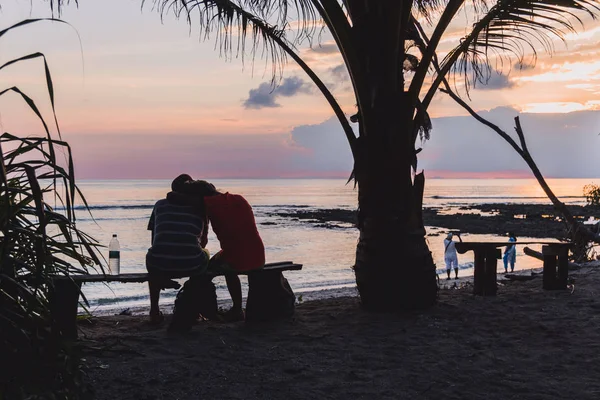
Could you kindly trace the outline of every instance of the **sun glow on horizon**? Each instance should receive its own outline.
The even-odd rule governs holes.
[[[558,102],[536,103],[529,103],[522,106],[521,111],[524,113],[529,113],[533,114],[538,113],[559,113],[561,114],[579,111],[594,110],[600,109],[600,101],[595,100],[583,103],[573,102]]]

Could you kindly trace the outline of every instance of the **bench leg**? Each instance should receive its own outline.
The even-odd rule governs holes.
[[[557,283],[557,256],[553,254],[543,254],[543,289],[548,290],[552,290],[556,289]]]
[[[474,295],[483,295],[484,293],[485,267],[485,257],[483,253],[475,249],[474,260]]]
[[[77,328],[76,321],[79,295],[81,287],[81,282],[77,283],[67,278],[54,279],[53,289],[51,288],[49,299],[50,301],[50,309],[52,321],[52,334],[56,337],[68,340],[77,340]]]
[[[557,289],[566,289],[568,281],[568,248],[564,248],[559,252],[558,259],[557,284]]]
[[[486,255],[485,264],[485,279],[484,296],[495,296],[497,291],[497,250],[495,249],[492,251],[488,251]]]
[[[482,296],[495,296],[497,289],[497,259],[499,250],[494,248],[489,249],[475,249],[474,282],[474,294]]]

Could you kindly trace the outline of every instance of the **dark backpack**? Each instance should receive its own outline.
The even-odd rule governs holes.
[[[246,322],[270,321],[293,316],[295,311],[295,296],[289,284],[288,280],[284,278],[281,271],[259,271],[248,273],[248,279],[249,289],[246,307]]]
[[[176,298],[174,307],[172,320],[169,327],[170,331],[187,331],[194,325],[200,315],[209,320],[217,320],[217,304],[216,289],[211,276],[201,275],[199,276],[192,276],[179,291]]]

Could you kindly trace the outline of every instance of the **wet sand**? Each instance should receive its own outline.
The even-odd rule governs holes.
[[[503,282],[496,297],[475,297],[468,282],[460,289],[440,290],[438,306],[420,313],[376,314],[363,312],[356,297],[345,297],[307,302],[298,305],[295,319],[274,323],[249,325],[243,323],[225,324],[200,322],[187,334],[167,334],[166,326],[152,327],[140,316],[102,317],[80,322],[80,342],[87,378],[98,399],[426,399],[595,399],[600,397],[600,297],[600,273],[591,267],[570,272],[574,282],[573,290],[543,291],[540,275],[527,282]]]

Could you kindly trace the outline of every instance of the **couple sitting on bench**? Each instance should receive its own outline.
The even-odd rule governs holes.
[[[228,193],[219,193],[211,183],[200,180],[193,180],[188,174],[182,174],[172,182],[171,189],[166,198],[158,201],[155,205],[147,228],[152,231],[152,245],[146,255],[146,265],[150,276],[149,285],[151,306],[150,311],[150,322],[159,323],[164,319],[158,307],[161,288],[167,287],[167,281],[176,278],[191,277],[182,290],[187,290],[186,297],[197,303],[208,296],[214,305],[204,312],[200,311],[205,318],[232,321],[244,320],[241,284],[237,273],[250,271],[262,268],[265,262],[264,246],[257,230],[252,208],[242,196]],[[211,278],[222,273],[225,277],[227,286],[233,302],[232,308],[221,316],[216,314],[216,297]],[[209,222],[220,243],[221,250],[211,258],[206,247]],[[193,307],[182,303],[184,299],[181,292],[176,301],[174,314],[177,314],[177,308]],[[210,293],[188,293],[201,291]]]

